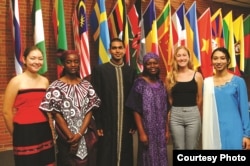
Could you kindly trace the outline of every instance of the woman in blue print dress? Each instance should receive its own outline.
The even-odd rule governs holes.
[[[215,72],[214,76],[206,78],[204,82],[203,117],[203,149],[250,149],[250,124],[248,106],[248,98],[246,85],[244,80],[240,77],[233,74],[228,71],[228,66],[230,63],[230,56],[228,50],[222,47],[214,49],[211,57]]]

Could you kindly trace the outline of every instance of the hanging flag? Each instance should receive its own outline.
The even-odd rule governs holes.
[[[80,56],[80,74],[81,78],[83,78],[91,74],[90,61],[89,43],[88,36],[87,24],[86,11],[85,1],[83,0],[79,0],[73,12],[72,22],[73,24],[74,42],[76,50],[79,52]]]
[[[22,47],[20,26],[19,15],[19,7],[18,0],[10,0],[10,14],[12,30],[13,39],[14,53],[14,57],[15,71],[17,75],[22,73],[22,64],[23,66],[22,59]]]
[[[245,60],[245,67],[244,74],[248,76],[250,76],[250,46],[249,48],[250,44],[250,15],[248,15],[244,20],[243,25],[244,23],[244,42],[245,48],[244,46]]]
[[[222,17],[221,8],[219,9],[215,12],[211,18],[211,22],[212,36],[212,50],[213,50],[218,47],[224,47],[224,43],[223,26],[223,21]]]
[[[171,66],[172,52],[172,39],[171,20],[171,8],[170,1],[168,1],[160,14],[157,19],[157,26],[158,32],[157,30],[159,45],[159,53],[162,58],[167,71],[169,71]]]
[[[91,13],[90,20],[91,28],[93,32],[93,37],[96,45],[98,49],[99,59],[99,64],[101,64],[109,61],[110,57],[110,55],[108,51],[109,49],[110,40],[108,27],[106,11],[105,4],[105,0],[97,0],[96,4],[95,4],[93,12]]]
[[[139,30],[138,32],[139,36],[138,40],[139,38],[139,46],[137,51],[138,55],[138,62],[141,72],[143,69],[143,58],[146,53],[146,49],[145,36],[144,26],[144,22],[142,14],[141,0],[136,0],[135,4],[136,10],[138,14],[139,26]]]
[[[57,51],[60,52],[68,49],[67,42],[66,28],[65,24],[64,11],[64,7],[63,0],[55,0],[54,5],[53,13],[52,14],[52,18],[54,30],[55,39],[57,47]],[[57,58],[56,60],[57,64],[57,72],[58,78],[59,78],[62,71],[63,70],[62,65],[60,59],[61,58]]]
[[[233,27],[232,15],[232,11],[230,11],[223,19],[223,30],[224,36],[225,46],[228,50],[231,57],[231,63],[229,64],[229,68],[235,68],[236,66],[235,50],[234,46],[234,42]]]
[[[128,29],[126,11],[126,6],[124,0],[118,0],[110,14],[108,18],[108,22],[110,38],[120,38],[123,42],[125,46],[126,51],[125,56],[125,61],[126,63],[130,63],[130,55],[128,41]]]
[[[130,23],[131,35],[130,40],[132,40],[132,45],[129,47],[134,49],[135,53],[132,54],[136,54],[137,50],[138,50],[140,45],[139,46],[140,40],[140,33],[139,20],[139,16],[136,9],[135,5],[133,5],[129,11],[128,14],[128,22]]]
[[[143,15],[144,26],[145,40],[146,48],[146,52],[153,52],[159,55],[158,46],[157,29],[156,18],[155,5],[154,0],[150,0],[149,4],[146,9],[146,10]]]
[[[208,77],[213,75],[213,67],[211,61],[212,46],[212,42],[211,23],[211,15],[210,8],[208,8],[199,18],[197,23],[198,23],[199,40],[199,44],[201,48],[200,50],[201,62],[201,72],[204,78]]]
[[[187,46],[186,41],[187,40],[185,24],[184,19],[185,14],[185,10],[184,3],[182,3],[171,17],[172,25],[172,34],[174,49],[181,45],[186,46]]]
[[[129,66],[130,64],[130,54],[129,39],[128,24],[127,18],[127,14],[125,6],[125,4],[124,0],[123,1],[124,10],[123,14],[124,26],[124,30],[123,30],[124,32],[123,39],[122,39],[124,43],[126,52],[125,53],[125,61]]]
[[[236,69],[235,71],[237,75],[241,75],[242,72],[244,72],[245,63],[244,60],[245,53],[244,52],[244,34],[243,15],[241,15],[233,21],[234,43],[235,50],[236,64]]]
[[[123,12],[124,8],[123,7],[122,0],[118,0],[115,5],[108,18],[108,23],[110,38],[117,38],[117,37],[121,39],[122,39],[123,33]]]
[[[127,16],[128,18],[128,23],[129,41],[130,59],[130,65],[135,67],[137,71],[137,73],[141,73],[142,71],[141,65],[139,63],[139,58],[140,40],[140,34],[139,17],[138,12],[137,12],[135,4],[134,4],[129,11]]]
[[[45,74],[43,73],[47,72],[47,63],[46,50],[44,34],[43,18],[42,15],[41,4],[40,0],[34,0],[33,3],[33,18],[34,34],[34,44],[42,51],[43,57],[43,63],[42,67],[39,71],[40,74]]]
[[[186,11],[185,23],[187,35],[187,46],[190,50],[191,56],[194,66],[195,70],[196,69],[201,65],[200,54],[199,37],[197,23],[196,5],[196,1],[193,2],[193,3],[187,12]]]

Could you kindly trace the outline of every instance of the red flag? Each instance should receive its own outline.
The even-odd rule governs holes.
[[[80,74],[81,78],[83,78],[91,74],[90,63],[89,43],[88,36],[87,25],[86,10],[85,1],[81,0],[79,0],[73,13],[72,21],[73,23],[74,40],[75,46],[78,51],[80,55]]]
[[[129,25],[130,30],[129,28],[130,35],[129,33],[130,49],[130,64],[136,68],[138,73],[142,72],[142,66],[139,62],[140,44],[140,40],[141,36],[140,31],[141,33],[141,28],[139,24],[140,20],[139,21],[139,16],[135,5],[133,5],[128,13],[128,22],[130,26]]]
[[[204,78],[208,77],[213,75],[213,69],[211,61],[212,46],[211,39],[211,15],[210,8],[208,8],[200,17],[198,20],[199,41],[200,46],[201,66],[201,72]]]

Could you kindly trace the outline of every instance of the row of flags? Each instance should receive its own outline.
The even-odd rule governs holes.
[[[117,0],[115,5],[109,16],[107,16],[105,5],[105,0],[97,0],[89,19],[87,21],[85,0],[78,0],[72,15],[72,21],[75,49],[79,51],[81,60],[81,66],[80,73],[81,77],[85,77],[91,74],[90,63],[90,55],[87,24],[90,23],[92,34],[99,56],[98,63],[101,64],[109,61],[110,57],[108,51],[111,38],[117,37],[121,38],[124,42],[126,50],[125,62],[135,67],[139,73],[142,71],[142,59],[146,52],[155,52],[161,57],[167,70],[170,70],[171,61],[173,57],[173,53],[175,48],[181,45],[187,46],[190,50],[192,60],[195,68],[200,70],[205,78],[213,74],[213,69],[210,57],[213,49],[217,47],[225,47],[229,50],[231,57],[231,62],[230,67],[234,73],[241,75],[243,74],[250,75],[250,51],[248,46],[250,45],[250,14],[244,20],[242,14],[233,21],[233,10],[223,17],[221,9],[219,9],[212,15],[209,7],[198,19],[195,0],[186,12],[184,2],[179,6],[173,14],[171,14],[171,5],[169,0],[165,5],[158,17],[156,17],[156,12],[154,0],[150,1],[144,12],[142,12],[141,5],[141,0],[136,0],[128,12],[125,4],[125,0]],[[65,24],[63,0],[55,0],[53,12],[53,21],[56,43],[58,52],[67,50],[67,40]],[[39,73],[44,74],[47,70],[46,54],[43,29],[41,5],[40,0],[34,0],[33,5],[34,41],[43,52],[45,62],[43,67]],[[18,7],[18,0],[10,0],[10,7],[12,12],[13,36],[15,43],[15,63],[17,74],[20,73],[21,65],[21,41],[19,16]],[[62,69],[59,58],[57,58],[58,70],[58,76]]]

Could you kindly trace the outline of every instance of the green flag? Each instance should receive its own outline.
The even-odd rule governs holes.
[[[34,44],[42,51],[43,57],[43,65],[41,69],[39,71],[40,74],[45,74],[43,73],[47,72],[47,64],[46,51],[45,42],[44,33],[43,20],[42,15],[41,4],[40,0],[34,0],[33,3],[33,13],[32,11],[33,18],[34,34]]]
[[[244,74],[248,76],[250,76],[250,46],[249,48],[250,42],[250,15],[248,15],[244,20],[243,25],[244,23],[244,42],[245,48],[244,46],[245,51],[244,49],[245,57],[244,55],[245,59],[245,70]]]
[[[55,0],[54,5],[52,16],[53,25],[54,29],[54,33],[57,46],[57,51],[60,52],[68,49],[67,43],[67,39],[65,22],[64,11],[64,7],[63,0]],[[59,79],[61,73],[63,69],[60,59],[61,58],[57,58],[56,60],[57,64],[57,73]]]

